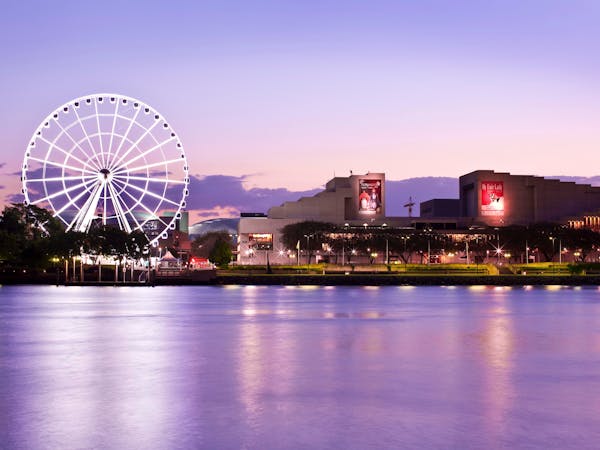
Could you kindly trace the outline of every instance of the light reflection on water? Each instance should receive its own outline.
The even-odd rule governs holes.
[[[2,448],[582,448],[596,448],[600,438],[600,293],[596,288],[416,287],[244,287],[76,288],[78,287],[0,287],[0,443]]]

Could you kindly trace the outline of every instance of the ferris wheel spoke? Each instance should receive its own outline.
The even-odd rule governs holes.
[[[120,202],[116,191],[111,184],[106,184],[108,185],[108,189],[111,195],[111,200],[115,209],[116,214],[119,225],[121,229],[125,229],[126,232],[131,233],[132,229],[127,219],[126,214]]]
[[[103,190],[103,210],[102,219],[103,225],[106,225],[107,221],[107,183],[104,183]]]
[[[76,190],[82,188],[87,188],[87,186],[91,184],[95,180],[89,180],[69,187],[62,190],[49,195],[43,198],[35,200],[30,203],[34,204],[38,204],[52,199],[68,193]],[[83,193],[87,192],[84,189]]]
[[[138,146],[141,141],[154,129],[159,122],[160,121],[156,120],[149,128],[147,128],[144,132],[134,143],[130,145],[123,155],[117,160],[113,158],[113,163],[111,164],[111,168],[117,167],[129,154],[134,148]]]
[[[27,183],[36,182],[42,182],[65,181],[69,181],[85,179],[91,180],[98,177],[95,175],[80,175],[76,176],[67,176],[59,177],[37,178],[33,179],[27,178],[26,181]]]
[[[71,199],[66,203],[59,209],[55,211],[54,212],[54,217],[59,216],[69,208],[72,206],[78,207],[74,203],[86,194],[90,192],[84,189],[81,192]],[[66,230],[70,230],[71,225],[70,224],[68,229]]]
[[[60,128],[63,132],[83,154],[87,157],[90,162],[91,163],[93,162],[93,159],[83,148],[72,136],[60,123],[59,121],[56,121],[56,123]],[[94,163],[93,168],[97,170],[99,167],[95,164]],[[90,163],[90,167],[93,167],[92,166]]]
[[[116,188],[112,187],[115,195],[115,199],[123,205],[126,209],[126,212],[124,209],[124,215],[129,214],[135,223],[137,227],[136,229],[142,229],[142,226],[136,218],[134,214],[132,212],[132,208],[128,207],[127,208],[127,204]]]
[[[142,108],[138,108],[136,112],[133,117],[134,118],[129,118],[127,119],[131,121],[130,122],[126,131],[122,137],[112,159],[108,161],[109,166],[111,169],[114,165],[112,162],[116,159],[122,147],[130,132],[132,128],[134,123],[136,123],[137,116],[138,116]]]
[[[119,101],[115,102],[115,109],[113,115],[113,119],[110,138],[109,143],[108,149],[107,160],[109,162],[112,155],[112,148],[115,131],[116,122],[118,117],[119,117],[118,111],[119,105]]]
[[[98,132],[98,138],[100,146],[100,151],[101,159],[103,163],[104,168],[106,165],[105,157],[103,148],[102,135],[98,110],[98,103],[96,99],[94,99],[94,104],[96,115],[95,113]]]
[[[116,178],[120,180],[130,180],[154,182],[169,184],[186,184],[185,181],[170,179],[154,177],[129,176],[125,175],[113,175],[113,178]]]
[[[98,172],[94,171],[80,167],[79,168],[62,163],[49,160],[45,160],[30,156],[29,159],[34,161],[39,162],[45,165],[49,165],[61,168],[68,169],[72,170],[76,172],[84,172],[96,175],[97,173]]]
[[[74,112],[77,118],[77,120],[80,126],[84,136],[88,143],[92,152],[92,153],[96,153],[94,145],[92,143],[88,133],[84,126],[82,121],[77,111],[77,109],[73,109]]]
[[[177,139],[176,137],[171,137],[159,143],[153,147],[127,161],[127,164],[130,164],[144,157],[160,148],[164,145]],[[124,170],[127,170],[125,166],[115,168],[115,172],[118,173]],[[120,160],[119,163],[121,162]]]
[[[42,136],[38,137],[43,141],[50,145],[50,148],[55,148],[67,156],[82,164],[82,165],[90,168],[93,170],[97,170],[97,168],[88,163],[73,155],[68,151],[57,145],[53,142],[51,142],[46,139]]]
[[[136,202],[134,206],[139,206],[146,211],[150,215],[151,219],[144,220],[144,224],[153,219],[158,220],[167,228],[169,224],[163,220],[157,215],[155,211],[153,211],[140,201],[141,200],[139,197],[137,198],[125,190],[122,191],[131,199],[135,202]]]
[[[179,207],[179,203],[173,201],[163,196],[161,196],[148,190],[139,187],[131,184],[127,184],[125,189],[131,188],[135,190],[151,197],[165,202],[173,205]]]
[[[133,168],[124,168],[114,172],[115,174],[119,174],[125,172],[133,172],[142,171],[151,168],[160,166],[164,166],[178,162],[182,162],[184,161],[180,158],[176,158],[178,159],[174,159],[166,161],[162,161],[154,163],[147,164],[142,166],[140,166]]]

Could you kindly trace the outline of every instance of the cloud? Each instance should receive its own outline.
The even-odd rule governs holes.
[[[270,207],[279,205],[286,201],[296,200],[303,196],[312,196],[322,189],[315,189],[304,191],[293,191],[283,188],[256,188],[245,189],[243,184],[247,181],[245,176],[212,175],[203,177],[195,176],[190,176],[190,195],[187,199],[187,210],[208,211],[218,209],[225,209],[230,217],[233,211],[242,212],[255,212],[266,213]]]
[[[294,201],[304,196],[312,196],[321,191],[321,187],[305,191],[293,191],[283,188],[272,189],[255,187],[248,189],[244,188],[244,184],[247,180],[247,176],[212,175],[214,176],[190,176],[190,195],[187,200],[187,209],[192,217],[200,219],[206,219],[218,217],[235,217],[241,212],[251,212],[266,213],[270,207],[279,205],[287,201]],[[386,180],[386,188],[387,216],[405,216],[409,214],[403,206],[411,196],[416,205],[413,214],[418,215],[418,203],[433,198],[458,198],[458,179],[449,177],[424,177],[397,181],[391,180]]]

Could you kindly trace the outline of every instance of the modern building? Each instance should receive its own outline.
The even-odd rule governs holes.
[[[502,226],[514,224],[527,225],[532,223],[549,222],[566,222],[572,218],[584,215],[597,214],[600,209],[600,187],[528,175],[514,175],[486,170],[480,170],[461,176],[459,180],[460,206],[459,217],[472,219],[490,226]]]
[[[525,225],[542,222],[555,222],[567,224],[573,227],[587,227],[600,229],[600,187],[528,175],[514,175],[486,170],[478,170],[459,177],[459,199],[432,199],[420,204],[420,217],[386,217],[385,173],[371,173],[334,178],[327,183],[324,190],[316,195],[270,208],[267,214],[242,214],[238,228],[238,264],[265,264],[268,256],[272,264],[289,262],[291,249],[284,248],[281,238],[281,231],[285,225],[305,221],[315,221],[332,223],[341,226],[354,227],[359,226],[443,230],[447,233],[460,233],[466,230],[513,225]]]

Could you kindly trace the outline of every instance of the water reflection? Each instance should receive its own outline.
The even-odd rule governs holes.
[[[503,303],[492,306],[489,310],[488,317],[484,324],[482,340],[482,352],[485,358],[484,378],[485,382],[484,395],[485,415],[491,443],[500,442],[504,433],[514,394],[512,387],[511,372],[512,374],[513,331],[512,316],[505,303],[505,299],[499,299]]]
[[[256,287],[123,289],[38,287],[0,288],[0,400],[4,413],[0,422],[0,441],[5,448],[516,448],[522,443],[533,448],[594,448],[600,438],[598,362],[600,358],[600,291],[594,289],[501,288],[478,287],[300,288]]]

